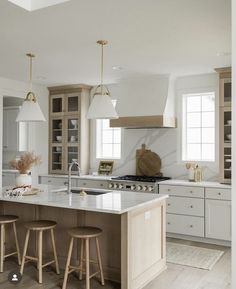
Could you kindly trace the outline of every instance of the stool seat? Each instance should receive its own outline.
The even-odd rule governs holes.
[[[51,229],[55,228],[57,224],[56,222],[48,220],[39,220],[35,221],[27,222],[23,225],[28,229],[31,230],[39,230],[39,231]]]
[[[78,238],[82,238],[80,239],[86,238],[90,238],[99,237],[97,236],[101,235],[102,231],[100,228],[93,227],[89,227],[85,226],[87,227],[78,227],[70,229],[68,232],[71,237]]]
[[[14,215],[0,215],[0,224],[5,224],[15,222],[19,219],[19,217]]]

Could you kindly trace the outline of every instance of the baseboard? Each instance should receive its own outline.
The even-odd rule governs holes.
[[[166,233],[167,237],[175,238],[180,239],[192,241],[205,243],[210,244],[218,245],[223,246],[231,247],[231,242],[229,241],[220,240],[216,239],[205,238],[192,236],[185,235],[172,233]]]

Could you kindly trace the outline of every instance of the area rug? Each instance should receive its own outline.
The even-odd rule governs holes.
[[[216,263],[221,257],[224,253],[224,251],[193,246],[185,245],[180,244],[171,242],[167,242],[167,262],[182,265],[208,270],[211,270]]]

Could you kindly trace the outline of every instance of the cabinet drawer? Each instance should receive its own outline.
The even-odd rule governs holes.
[[[68,183],[68,179],[66,178],[50,177],[39,177],[39,183],[42,184],[54,185],[61,186],[66,186]],[[75,179],[72,179],[72,187],[75,187],[76,186],[76,182]]]
[[[206,188],[206,199],[212,199],[227,200],[231,200],[231,189],[227,189],[213,188]]]
[[[167,232],[172,233],[188,235],[202,237],[204,237],[204,219],[203,217],[183,216],[181,215],[167,214],[167,224],[166,228]]]
[[[78,187],[91,188],[96,188],[107,189],[108,187],[108,182],[104,181],[96,180],[84,179],[81,179],[77,180],[77,185]]]
[[[167,200],[167,213],[171,213],[178,214],[196,216],[200,216],[204,217],[204,199],[190,198],[178,197],[170,196]]]
[[[204,188],[202,187],[184,186],[165,185],[159,185],[159,193],[161,194],[165,194],[178,196],[191,197],[200,198],[204,198]]]

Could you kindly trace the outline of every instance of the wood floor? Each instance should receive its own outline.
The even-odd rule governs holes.
[[[226,253],[222,257],[216,264],[211,271],[167,263],[168,268],[158,277],[146,286],[145,289],[230,289],[231,269],[231,248],[225,247],[193,242],[174,239],[171,239],[172,242],[179,242],[182,244],[186,244],[222,250]],[[0,289],[26,288],[29,289],[57,289],[61,288],[63,278],[63,274],[59,275],[56,275],[53,270],[45,268],[43,271],[43,285],[39,285],[37,282],[37,270],[33,265],[27,264],[25,267],[25,271],[21,283],[17,285],[9,283],[7,277],[9,272],[13,270],[13,268],[18,269],[18,267],[14,261],[15,260],[9,260],[4,263],[4,273],[0,273]],[[119,289],[120,285],[119,284],[107,281],[105,286],[101,286],[98,280],[91,280],[91,289]],[[68,284],[67,289],[84,289],[85,287],[84,281],[79,281],[72,273],[68,280]]]

